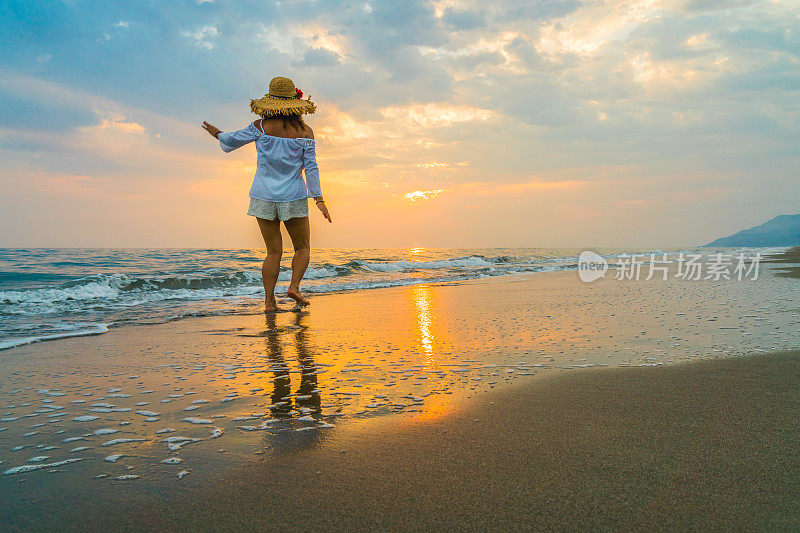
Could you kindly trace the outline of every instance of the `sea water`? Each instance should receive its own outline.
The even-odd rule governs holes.
[[[191,316],[257,313],[264,302],[260,271],[265,252],[257,249],[0,249],[0,350],[34,342],[77,336],[102,334],[113,328],[133,324],[161,323]],[[407,249],[315,249],[301,289],[308,294],[363,290],[402,285],[460,280],[520,273],[576,269],[579,249],[529,248],[455,249],[411,248]],[[284,293],[291,274],[291,251],[286,251],[283,257],[276,294]],[[610,260],[629,253],[649,254],[651,250],[640,249],[618,250],[594,250]]]

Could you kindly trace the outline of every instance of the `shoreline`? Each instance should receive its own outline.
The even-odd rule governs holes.
[[[767,263],[772,263],[787,264],[787,266],[782,266],[776,275],[797,279],[800,278],[800,247],[794,247],[785,251],[784,253],[775,255],[766,260]]]
[[[418,262],[408,262],[402,259],[388,264],[401,270],[391,268],[384,270],[385,265],[378,267],[374,274],[381,275],[406,269],[412,273],[418,263],[423,270],[428,267],[434,268],[420,278],[394,279],[385,287],[379,279],[373,279],[366,285],[352,288],[346,283],[340,288],[317,292],[318,284],[328,279],[337,279],[313,275],[305,281],[304,290],[313,298],[363,291],[382,290],[399,287],[430,286],[476,282],[502,282],[505,278],[544,275],[556,272],[575,272],[577,267],[577,257],[555,256],[550,258],[530,256],[528,263],[501,262],[502,257],[487,258],[482,255],[469,255],[464,257],[445,259],[431,259]],[[121,327],[134,327],[140,325],[155,325],[180,321],[195,317],[235,316],[245,314],[260,314],[261,302],[259,298],[241,294],[237,296],[212,298],[197,300],[205,308],[192,308],[192,301],[178,299],[181,305],[187,306],[176,316],[163,316],[163,310],[155,311],[154,322],[149,319],[138,322],[142,317],[122,317],[117,321],[113,315],[96,317],[89,322],[82,323],[82,319],[75,316],[69,320],[80,324],[68,323],[64,329],[56,332],[51,328],[34,336],[15,334],[0,342],[0,352],[42,342],[61,341],[68,338],[101,335]],[[498,274],[468,275],[462,272],[454,276],[441,269],[450,261],[454,261],[453,265],[459,265],[466,259],[480,262],[479,266],[484,266],[496,269],[511,269]],[[761,261],[765,263],[800,263],[800,254],[797,248],[776,255],[771,255]],[[777,275],[792,277],[800,275],[800,267],[787,266]],[[171,278],[161,282],[172,283],[174,288],[183,286],[191,280]],[[70,294],[61,294],[65,301],[74,299],[81,300],[86,294]],[[330,270],[330,264],[311,266],[311,270]],[[515,270],[522,265],[534,265],[541,270]],[[219,282],[220,278],[193,280],[198,283]],[[249,279],[256,274],[252,272],[244,271],[237,274]],[[22,297],[12,289],[10,292],[12,300]],[[617,254],[608,249],[608,257],[613,261]],[[146,275],[134,281],[149,283]],[[350,262],[343,265],[333,265],[334,269],[344,266],[351,267]],[[68,289],[53,287],[49,289],[57,292]],[[228,278],[222,277],[229,281],[234,274],[227,274]],[[130,297],[136,293],[122,292]],[[115,288],[105,287],[114,292],[120,287]],[[111,282],[99,280],[100,285]],[[146,299],[147,295],[142,292],[141,297]],[[51,296],[41,295],[45,300]],[[507,249],[497,248],[495,252]],[[355,262],[369,262],[363,259]],[[464,253],[471,251],[465,248]],[[108,273],[100,275],[108,277]],[[88,280],[91,276],[82,278]]]
[[[800,371],[797,333],[796,283],[770,273],[753,283],[579,281],[573,271],[325,295],[309,313],[204,317],[113,331],[105,335],[30,345],[3,352],[0,470],[16,469],[45,447],[52,463],[79,456],[82,462],[29,473],[0,476],[0,522],[28,531],[56,525],[68,529],[308,529],[417,529],[557,527],[647,528],[675,516],[679,527],[696,527],[718,511],[686,507],[688,501],[711,502],[746,525],[737,508],[747,509],[752,524],[796,524],[787,510],[797,485],[767,478],[784,472],[800,478],[795,459],[788,452],[800,434],[793,379]],[[758,490],[771,496],[754,512],[737,480],[755,476]],[[172,450],[164,440],[164,431],[196,440]],[[723,502],[711,485],[741,491]]]

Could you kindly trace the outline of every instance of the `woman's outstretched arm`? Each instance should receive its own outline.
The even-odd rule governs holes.
[[[219,129],[207,122],[203,122],[203,128],[213,136],[218,139],[222,150],[226,152],[230,152],[253,141],[259,136],[260,132],[251,124],[244,128],[233,132],[221,132]]]

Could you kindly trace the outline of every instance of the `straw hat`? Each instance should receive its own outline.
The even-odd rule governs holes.
[[[294,83],[291,79],[284,77],[275,77],[270,81],[269,88],[269,92],[262,98],[255,100],[251,100],[250,106],[253,113],[265,117],[279,115],[294,115],[310,114],[315,112],[316,106],[310,99],[310,95],[306,100],[302,100],[303,92],[295,87]]]

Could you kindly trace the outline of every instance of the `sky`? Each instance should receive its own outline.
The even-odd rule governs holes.
[[[0,247],[257,247],[263,245],[254,220],[245,214],[256,160],[252,144],[226,155],[200,125],[204,119],[226,131],[242,128],[256,117],[249,111],[249,99],[263,97],[272,76],[289,76],[319,107],[307,120],[315,131],[323,191],[334,221],[329,225],[311,205],[312,247],[669,247],[696,246],[800,208],[800,0],[535,0],[210,1],[0,1]]]

